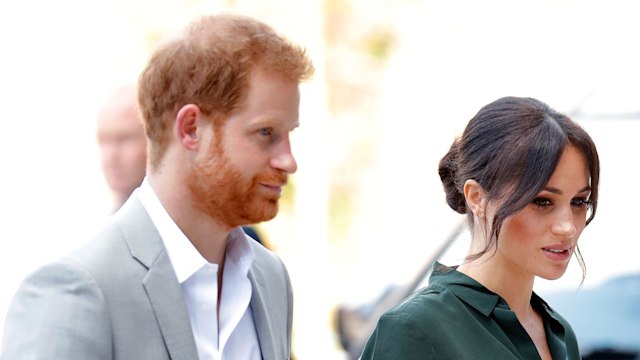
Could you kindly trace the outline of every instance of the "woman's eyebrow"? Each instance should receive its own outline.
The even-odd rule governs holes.
[[[542,189],[544,190],[555,194],[561,195],[563,192],[559,189],[552,187],[546,187]],[[591,186],[587,186],[577,192],[578,193],[586,192],[591,190]]]

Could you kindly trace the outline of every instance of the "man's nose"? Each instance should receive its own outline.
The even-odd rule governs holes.
[[[277,152],[271,160],[271,166],[276,169],[283,171],[289,174],[294,174],[297,170],[297,163],[292,153],[291,149],[291,145],[289,140],[287,140],[279,147]]]

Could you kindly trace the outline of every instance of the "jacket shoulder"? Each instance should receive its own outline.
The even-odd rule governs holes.
[[[42,267],[27,276],[18,289],[9,308],[5,322],[3,345],[3,356],[13,359],[34,358],[94,358],[99,359],[112,357],[110,343],[103,341],[110,338],[111,326],[106,310],[105,298],[100,288],[89,274],[77,265],[67,261],[58,261]]]

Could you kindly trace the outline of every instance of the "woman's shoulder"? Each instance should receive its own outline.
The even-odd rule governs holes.
[[[440,284],[432,284],[427,287],[422,288],[416,291],[386,312],[385,315],[409,318],[419,322],[428,322],[442,320],[446,319],[450,316],[451,312],[455,312],[455,305],[462,306],[456,297],[447,287]]]

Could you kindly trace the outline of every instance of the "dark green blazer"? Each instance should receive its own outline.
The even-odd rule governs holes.
[[[540,358],[534,343],[503,299],[466,275],[436,262],[428,286],[416,292],[390,310],[383,314],[368,341],[362,355],[361,360],[464,359],[522,359],[531,360]],[[542,315],[547,339],[554,360],[579,360],[580,356],[575,335],[569,324],[533,292],[531,302],[532,306]]]

